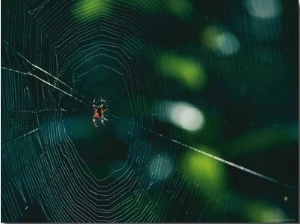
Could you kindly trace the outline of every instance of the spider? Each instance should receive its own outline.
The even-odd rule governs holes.
[[[93,118],[93,122],[95,127],[99,127],[100,122],[104,125],[105,125],[105,121],[109,121],[104,117],[105,112],[107,108],[106,104],[106,100],[105,100],[100,97],[99,99],[98,97],[93,100],[93,102],[94,114],[92,118]]]

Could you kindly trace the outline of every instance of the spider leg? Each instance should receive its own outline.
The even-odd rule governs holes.
[[[94,117],[93,122],[95,127],[98,127],[98,125],[95,118]]]
[[[109,120],[104,117],[101,117],[101,122],[104,126],[105,125],[105,121],[107,121]]]

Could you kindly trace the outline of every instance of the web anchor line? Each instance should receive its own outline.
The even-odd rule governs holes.
[[[78,92],[61,80],[50,73],[43,69],[37,65],[33,63],[25,57],[19,52],[15,49],[5,40],[3,40],[6,45],[14,52],[23,60],[34,68],[38,70],[44,74],[52,78],[56,81],[64,86],[70,90],[70,91],[75,93],[78,94]],[[19,71],[4,67],[1,67],[1,68],[12,72],[16,72],[25,75],[30,75],[38,79],[48,85],[49,85],[54,88],[69,96],[86,105],[89,106],[90,104],[83,101],[69,93],[59,88],[54,85],[35,75],[30,72],[23,72]],[[86,101],[88,101],[85,97],[81,95],[82,98],[85,98]]]
[[[12,72],[20,74],[27,76],[31,76],[42,82],[47,85],[48,85],[53,88],[74,99],[88,106],[89,106],[89,104],[81,100],[70,93],[67,92],[46,81],[45,80],[30,72],[23,72],[11,69],[12,68],[1,67],[1,69]]]
[[[198,149],[194,147],[192,147],[184,143],[178,141],[174,139],[168,137],[156,132],[150,130],[146,128],[142,127],[143,129],[156,135],[163,138],[173,142],[177,144],[190,149],[198,153],[200,153],[215,160],[219,161],[230,166],[248,173],[266,180],[292,190],[297,191],[299,190],[294,186],[290,185],[278,180],[268,176],[255,171],[242,166],[229,161],[213,155],[204,151]],[[134,126],[138,128],[142,128],[126,120],[114,115],[110,114],[112,116],[122,121]]]
[[[216,160],[243,171],[259,177],[268,181],[278,184],[282,186],[293,190],[298,191],[298,189],[297,188],[293,186],[280,181],[273,178],[257,172],[242,166],[226,160],[208,153],[206,152],[195,148],[187,145],[176,140],[169,138],[168,139],[175,143],[183,146],[193,150],[206,156],[212,158]],[[166,138],[168,138],[158,133],[152,132],[162,137]],[[151,132],[153,131],[147,130]]]

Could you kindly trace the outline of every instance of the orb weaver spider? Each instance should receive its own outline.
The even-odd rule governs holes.
[[[93,104],[92,105],[94,110],[94,114],[92,118],[93,118],[93,123],[95,127],[99,127],[101,121],[102,125],[105,125],[105,121],[107,121],[109,120],[105,118],[105,112],[107,108],[106,102],[107,101],[101,98],[102,97],[98,97],[93,100]]]

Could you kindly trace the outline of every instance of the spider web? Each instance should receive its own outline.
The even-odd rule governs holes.
[[[154,59],[160,57],[160,50],[164,44],[169,51],[181,36],[173,30],[186,25],[164,12],[167,1],[90,1],[90,5],[81,6],[83,1],[4,1],[2,5],[2,38],[1,95],[2,116],[1,167],[1,222],[33,221],[64,222],[155,222],[256,221],[246,215],[251,206],[248,201],[262,201],[267,205],[272,205],[269,220],[284,219],[298,220],[297,212],[298,206],[297,173],[288,178],[293,167],[282,159],[282,174],[272,171],[276,166],[271,159],[261,167],[241,161],[233,161],[220,154],[225,153],[221,143],[215,145],[219,150],[219,155],[199,146],[199,141],[205,145],[215,142],[213,133],[200,137],[196,134],[187,134],[163,121],[171,110],[170,102],[189,101],[208,110],[208,116],[214,118],[217,113],[208,98],[199,99],[201,91],[196,90],[192,97],[172,80],[165,80],[156,74]],[[201,161],[212,161],[220,168],[215,185],[208,188],[204,183],[207,173],[203,164],[198,165],[198,180],[183,170],[193,161],[187,160],[183,163],[186,153],[191,153],[194,158],[201,155]],[[92,99],[99,95],[108,102],[105,116],[108,120],[103,127],[95,128],[92,123]],[[86,15],[80,7],[89,9],[91,13]],[[227,185],[220,180],[228,175]],[[102,7],[90,8],[95,2]],[[205,58],[206,52],[201,51],[199,56]],[[214,60],[206,59],[205,63],[212,64]],[[192,30],[190,36],[181,38],[195,38]],[[252,159],[265,158],[259,154]]]

